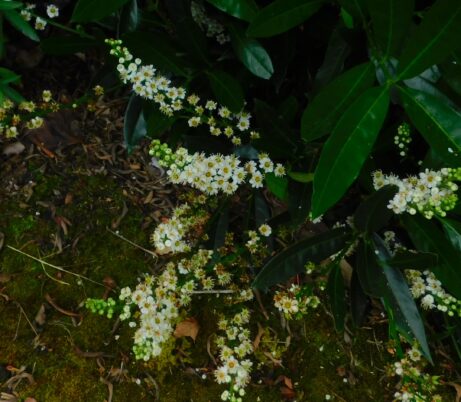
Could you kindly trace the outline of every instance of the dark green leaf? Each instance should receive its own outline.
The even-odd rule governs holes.
[[[422,251],[434,253],[438,255],[438,264],[432,270],[436,276],[448,290],[451,294],[457,298],[461,298],[461,264],[460,266],[461,255],[456,248],[454,248],[450,242],[447,242],[445,237],[436,224],[420,216],[414,216],[404,215],[403,222],[411,239],[417,248]]]
[[[339,264],[334,264],[329,274],[327,285],[327,291],[328,297],[334,320],[336,331],[340,333],[344,331],[344,326],[346,310],[345,297],[345,290],[344,279]]]
[[[405,109],[416,127],[421,134],[428,143],[439,156],[452,163],[459,163],[460,159],[461,145],[461,114],[456,111],[435,97],[426,93],[407,88],[399,87]]]
[[[353,323],[356,327],[360,327],[364,321],[368,305],[369,305],[369,300],[362,288],[358,276],[357,271],[358,270],[354,269],[352,274],[350,291],[351,307],[351,315]]]
[[[234,77],[223,71],[217,70],[208,71],[208,76],[212,90],[219,103],[224,105],[234,112],[239,112],[242,110],[244,102],[244,94],[241,85]]]
[[[374,35],[385,57],[394,56],[398,54],[403,42],[412,18],[414,7],[414,0],[368,0],[368,9],[372,19]]]
[[[461,47],[461,31],[459,27],[461,24],[461,2],[457,0],[438,0],[424,16],[423,21],[408,39],[402,53],[398,69],[398,75],[399,79],[414,77],[431,66],[439,63],[445,60],[450,53],[454,50]]]
[[[41,41],[41,47],[45,53],[53,55],[60,55],[73,54],[79,52],[83,52],[87,50],[100,44],[96,39],[83,38],[75,35],[69,36],[54,36],[46,38]]]
[[[123,8],[120,17],[120,32],[125,33],[132,32],[138,29],[141,19],[141,14],[138,7],[138,0],[130,0],[129,4],[126,4]]]
[[[218,218],[216,221],[216,226],[214,234],[214,240],[213,249],[216,250],[223,246],[225,242],[226,235],[228,231],[229,221],[229,206],[226,202],[222,209],[220,209]]]
[[[291,219],[292,224],[297,227],[301,225],[305,222],[308,217],[310,212],[312,191],[312,183],[302,183],[291,180],[289,180],[288,189],[288,209]]]
[[[316,94],[327,85],[336,77],[343,72],[345,62],[351,51],[351,47],[345,39],[343,33],[346,30],[341,26],[340,28],[336,28],[331,34],[322,65],[319,68],[314,79],[313,86],[311,94]]]
[[[399,189],[395,186],[389,185],[380,189],[365,200],[357,209],[354,215],[354,224],[357,229],[368,234],[378,231],[388,223],[394,212],[386,206]]]
[[[131,153],[133,149],[146,134],[147,132],[146,127],[146,123],[144,118],[143,109],[143,100],[139,97],[134,94],[130,98],[125,112],[124,125],[124,137],[128,152]]]
[[[406,323],[411,330],[413,335],[418,342],[425,356],[431,361],[430,351],[428,346],[423,322],[413,297],[409,289],[406,278],[400,270],[393,267],[388,264],[390,256],[381,239],[375,235],[374,238],[375,250],[378,259],[383,269],[384,274],[387,280],[390,293],[397,305]]]
[[[126,45],[135,56],[141,58],[144,63],[150,63],[165,73],[169,73],[185,77],[189,77],[186,69],[187,64],[176,55],[176,50],[170,43],[167,37],[157,34],[152,39],[151,34],[138,31],[127,35],[123,38]]]
[[[305,263],[309,261],[317,263],[341,250],[345,245],[350,236],[346,230],[340,228],[306,239],[302,240],[286,248],[271,259],[265,264],[255,279],[252,286],[261,289],[265,289],[275,284],[284,282],[293,276],[303,271]]]
[[[287,175],[295,181],[302,183],[308,183],[313,181],[314,177],[314,173],[310,173],[298,172],[290,171]]]
[[[369,62],[355,67],[339,76],[319,93],[307,107],[303,114],[301,124],[301,133],[303,138],[308,141],[316,139],[328,133],[332,130],[343,113],[357,97],[373,84],[375,78],[373,65]]]
[[[258,12],[250,24],[247,32],[249,36],[260,37],[268,37],[276,35],[286,31],[305,21],[317,11],[324,2],[324,0],[276,0]]]
[[[444,229],[447,236],[454,248],[461,252],[461,223],[452,219],[444,218],[440,219],[443,225]]]
[[[350,14],[356,19],[360,20],[360,24],[366,21],[366,0],[339,0],[340,5]]]
[[[441,70],[443,79],[450,87],[454,91],[459,95],[461,95],[461,65],[453,62],[449,62],[439,66]]]
[[[361,241],[358,247],[356,269],[359,281],[364,292],[371,297],[382,297],[385,295],[387,286],[385,277],[383,273],[383,268],[377,263],[374,251],[367,241]]]
[[[266,184],[269,190],[278,198],[282,200],[286,200],[287,196],[288,185],[288,181],[286,177],[277,177],[272,173],[268,173],[265,177]]]
[[[153,105],[150,101],[145,108],[144,106],[144,115],[146,119],[147,129],[147,133],[146,135],[150,138],[157,138],[173,125],[177,118],[168,116],[161,112],[160,111],[157,105]]]
[[[0,91],[1,93],[12,101],[18,104],[25,101],[25,98],[18,92],[14,89],[8,86],[9,85],[0,84]]]
[[[5,84],[13,83],[18,82],[21,80],[21,76],[10,70],[6,68],[0,67],[0,83]]]
[[[267,222],[270,218],[270,209],[266,200],[263,195],[261,191],[254,190],[254,198],[255,218],[255,222],[257,227],[258,227]]]
[[[422,270],[431,269],[438,264],[438,258],[437,254],[424,252],[413,252],[404,250],[402,251],[398,251],[395,256],[391,258],[388,262],[389,265],[395,268],[404,269]]]
[[[236,54],[239,59],[247,68],[250,72],[259,77],[265,79],[270,79],[274,71],[271,59],[267,52],[257,40],[253,39],[247,38],[243,29],[236,25],[230,25],[229,29],[232,45]]]
[[[18,8],[23,6],[23,4],[22,3],[18,1],[2,0],[0,2],[0,11],[6,10],[10,10]]]
[[[36,32],[22,16],[17,12],[13,10],[5,11],[4,14],[5,18],[9,21],[9,23],[29,38],[34,41],[38,41],[40,40]]]
[[[253,19],[255,15],[258,10],[257,6],[253,0],[206,0],[217,8],[235,17],[249,22]]]
[[[363,164],[369,155],[386,116],[389,104],[389,94],[387,88],[371,88],[361,95],[342,116],[323,148],[314,178],[314,190],[312,204],[312,213],[314,218],[322,214],[340,199],[359,174]]]
[[[84,23],[92,21],[96,21],[108,16],[112,14],[125,4],[130,0],[115,0],[105,1],[83,0],[78,0],[73,12],[71,19],[73,22]]]

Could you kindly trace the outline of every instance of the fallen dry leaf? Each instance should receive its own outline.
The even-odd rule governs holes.
[[[198,321],[194,318],[187,318],[187,319],[177,324],[176,328],[174,332],[174,336],[177,338],[184,337],[190,337],[195,341],[196,338],[198,334],[200,327]]]
[[[43,326],[45,324],[46,320],[46,315],[45,306],[46,305],[42,304],[39,309],[35,317],[35,323],[39,325],[39,326]]]
[[[0,273],[0,284],[5,283],[10,281],[12,277],[12,275],[4,273]]]
[[[25,402],[37,402],[37,401],[36,399],[31,397],[27,397],[24,401]]]
[[[2,154],[6,156],[8,156],[17,155],[21,153],[25,150],[25,146],[20,142],[15,142],[11,144],[9,144],[3,148]]]
[[[290,400],[295,398],[296,396],[296,394],[294,390],[289,388],[285,386],[282,386],[280,389],[281,393],[283,398],[286,399]]]

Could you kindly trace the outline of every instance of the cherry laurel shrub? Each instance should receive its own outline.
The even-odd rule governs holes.
[[[165,264],[160,275],[147,275],[121,289],[119,296],[105,300],[87,299],[87,308],[110,317],[117,316],[134,330],[133,351],[137,359],[151,360],[159,356],[197,294],[222,295],[224,308],[218,312],[215,380],[224,385],[222,400],[242,400],[254,366],[250,318],[255,290],[272,291],[273,307],[287,319],[300,319],[321,302],[328,301],[337,331],[343,331],[347,321],[358,327],[366,319],[370,299],[379,300],[388,316],[390,337],[399,346],[393,373],[409,385],[395,393],[395,400],[439,400],[435,392],[436,378],[428,377],[421,383],[418,370],[433,359],[426,327],[440,333],[449,328],[460,331],[461,301],[461,213],[458,183],[461,179],[461,3],[457,0],[206,0],[171,0],[152,3],[124,0],[102,3],[80,0],[69,11],[50,4],[43,10],[24,2],[0,0],[0,11],[8,25],[40,44],[45,53],[56,55],[96,50],[106,61],[99,85],[118,82],[130,95],[125,114],[124,139],[128,153],[148,140],[152,164],[182,190],[180,202],[167,219],[156,227],[151,237],[153,249]],[[21,78],[10,70],[0,69],[0,129],[6,141],[21,131],[16,109],[28,112],[27,124],[35,128],[41,121],[13,87]],[[345,276],[340,262],[347,260],[351,269]],[[307,234],[306,227],[318,228]]]

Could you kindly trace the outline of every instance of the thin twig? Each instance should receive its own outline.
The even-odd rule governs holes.
[[[105,229],[115,236],[127,242],[135,247],[140,249],[145,252],[153,256],[153,257],[158,258],[157,254],[135,243],[121,235],[113,231],[108,228]]]
[[[51,264],[36,257],[17,249],[9,245],[6,246],[11,249],[40,263],[50,267],[59,271],[64,272],[66,273],[88,281],[98,285],[100,286],[107,287],[103,284],[86,277],[76,273],[66,270],[61,267]]]
[[[39,335],[36,330],[34,326],[29,319],[22,306],[19,302],[15,301],[14,303],[17,305],[24,316],[35,334],[38,338]]]
[[[233,290],[197,290],[199,291],[195,291],[189,292],[192,294],[231,294],[236,292]]]

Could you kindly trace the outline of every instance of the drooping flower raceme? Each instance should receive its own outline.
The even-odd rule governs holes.
[[[259,133],[250,130],[251,115],[246,112],[233,113],[227,107],[223,106],[212,100],[201,101],[200,97],[194,94],[188,95],[183,87],[177,87],[173,85],[171,80],[158,72],[153,65],[143,65],[141,59],[134,57],[127,48],[122,46],[121,40],[105,40],[112,48],[110,53],[119,59],[117,68],[122,82],[131,84],[133,92],[142,98],[150,100],[158,104],[160,111],[168,116],[172,116],[177,112],[181,111],[188,116],[188,126],[193,127],[207,125],[211,135],[218,136],[225,136],[231,140],[234,145],[240,145],[243,140],[236,134],[248,132],[250,140],[259,138]]]
[[[461,301],[457,299],[444,290],[441,283],[432,272],[426,270],[422,272],[416,270],[408,269],[405,272],[410,285],[410,289],[412,294],[415,299],[419,300],[421,307],[426,310],[431,310],[435,309],[452,316],[456,315],[461,317]]]
[[[214,37],[219,44],[223,44],[230,41],[230,37],[225,32],[224,26],[214,19],[209,17],[206,13],[205,9],[202,3],[195,1],[191,1],[191,14],[194,20],[199,26],[202,30],[206,32],[206,36],[212,38]]]
[[[168,177],[172,183],[188,185],[210,195],[215,195],[219,193],[234,194],[241,184],[248,183],[254,188],[259,188],[263,186],[265,174],[272,172],[279,177],[285,174],[284,167],[280,164],[275,165],[266,154],[260,154],[258,162],[250,161],[245,164],[235,155],[227,155],[215,154],[207,156],[203,153],[189,154],[185,148],[180,148],[173,152],[166,144],[162,144],[159,140],[154,140],[151,145],[150,154],[156,158],[156,162],[167,169]]]
[[[419,212],[429,219],[436,214],[443,217],[447,212],[455,207],[458,197],[456,193],[458,186],[455,181],[461,181],[461,168],[444,168],[438,171],[426,169],[424,172],[420,172],[418,176],[411,176],[405,179],[401,179],[394,175],[386,175],[379,171],[373,172],[373,180],[374,188],[377,190],[386,185],[394,185],[398,187],[398,192],[388,204],[388,208],[393,210],[397,215],[406,212],[413,215]]]

